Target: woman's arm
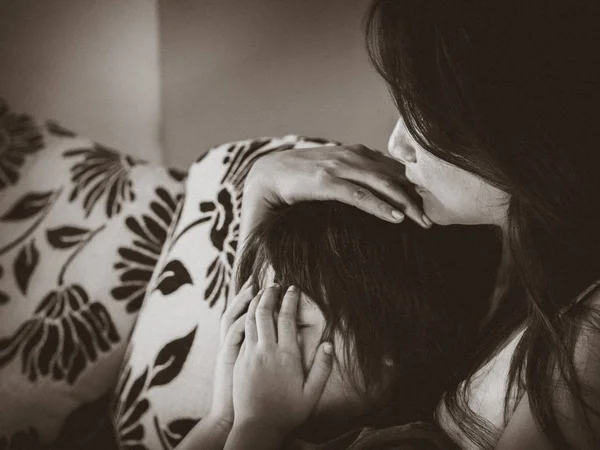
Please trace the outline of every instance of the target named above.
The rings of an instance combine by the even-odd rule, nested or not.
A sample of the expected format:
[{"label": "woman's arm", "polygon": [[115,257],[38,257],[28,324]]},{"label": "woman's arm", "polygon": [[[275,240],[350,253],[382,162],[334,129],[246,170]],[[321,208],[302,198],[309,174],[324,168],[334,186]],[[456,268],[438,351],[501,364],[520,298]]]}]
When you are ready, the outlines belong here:
[{"label": "woman's arm", "polygon": [[226,445],[226,450],[253,450],[257,449],[272,450],[276,450],[280,448],[286,437],[279,431],[265,424],[255,421],[248,421],[248,422],[236,425],[229,435]]}]

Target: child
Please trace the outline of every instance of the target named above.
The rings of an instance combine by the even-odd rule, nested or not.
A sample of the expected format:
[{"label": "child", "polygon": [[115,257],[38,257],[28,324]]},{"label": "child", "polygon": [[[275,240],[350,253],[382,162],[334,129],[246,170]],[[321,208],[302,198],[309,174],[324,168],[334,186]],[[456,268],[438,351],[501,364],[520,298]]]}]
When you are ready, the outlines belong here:
[{"label": "child", "polygon": [[[438,227],[428,231],[409,222],[398,224],[387,223],[352,207],[336,202],[307,202],[293,205],[278,212],[250,235],[239,260],[237,277],[238,287],[245,280],[254,280],[242,287],[224,317],[223,326],[224,345],[217,364],[213,405],[209,420],[204,419],[184,442],[191,448],[223,448],[232,423],[240,417],[255,419],[261,408],[245,411],[247,401],[255,405],[261,396],[273,405],[280,405],[298,372],[308,385],[314,370],[314,378],[322,382],[299,407],[306,420],[294,430],[285,429],[286,445],[297,448],[313,448],[308,445],[329,442],[336,448],[345,448],[355,441],[362,428],[380,429],[397,424],[431,420],[442,393],[460,380],[478,323],[482,318],[481,301],[489,296],[499,252],[488,228],[466,234],[461,227]],[[297,336],[291,346],[298,359],[296,373],[287,365],[277,365],[277,346],[283,332]],[[252,448],[251,437],[244,438],[234,428],[225,448]],[[295,327],[278,317],[279,309],[289,308],[297,316]],[[329,356],[321,351],[329,347],[332,356],[331,373],[323,374],[314,364],[323,363],[326,367]],[[269,412],[282,420],[296,409],[281,406]],[[266,367],[256,367],[257,350]],[[276,368],[281,375],[266,384]],[[258,295],[253,292],[277,282]],[[279,305],[279,296],[287,291],[283,304]],[[265,382],[254,381],[259,372]],[[206,435],[209,428],[213,434],[213,441]],[[348,432],[343,439],[331,440]]]}]

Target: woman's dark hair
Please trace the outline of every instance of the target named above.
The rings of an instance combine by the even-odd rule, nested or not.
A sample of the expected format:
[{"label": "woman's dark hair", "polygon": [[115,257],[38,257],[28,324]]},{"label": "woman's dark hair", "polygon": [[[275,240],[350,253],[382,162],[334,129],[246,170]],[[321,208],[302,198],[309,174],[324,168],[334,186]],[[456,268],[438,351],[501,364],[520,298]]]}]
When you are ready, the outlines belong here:
[{"label": "woman's dark hair", "polygon": [[[344,361],[351,362],[349,380],[363,393],[375,392],[380,400],[372,405],[373,412],[363,424],[384,426],[416,420],[431,419],[435,407],[445,389],[466,373],[459,370],[482,314],[481,299],[489,295],[499,252],[494,230],[484,226],[474,232],[463,227],[437,227],[427,232],[410,221],[400,224],[387,223],[353,207],[336,201],[298,203],[280,210],[249,235],[239,262],[236,282],[238,287],[251,275],[258,284],[270,266],[275,271],[275,279],[285,288],[295,284],[319,306],[328,323],[322,339],[330,339],[335,332],[346,342]],[[378,390],[385,372],[390,372],[391,383],[383,393]],[[385,358],[394,362],[391,368],[384,365]]]},{"label": "woman's dark hair", "polygon": [[[509,3],[459,0],[374,0],[366,17],[366,37],[370,58],[387,83],[409,132],[427,152],[477,175],[510,194],[507,243],[512,256],[511,283],[494,318],[481,333],[470,376],[489,358],[520,322],[528,325],[511,361],[509,386],[520,394],[526,389],[536,421],[557,448],[569,447],[558,425],[552,392],[558,381],[564,382],[591,437],[598,443],[598,431],[594,431],[589,418],[597,414],[582,394],[584,387],[578,382],[573,350],[586,322],[598,330],[598,315],[584,301],[562,313],[587,286],[600,276],[600,82],[599,20],[596,9],[589,9],[593,2],[554,2],[531,0],[510,9]],[[457,386],[446,395],[448,409],[468,436],[481,446],[491,445],[493,432],[465,407],[464,392]],[[508,396],[505,403],[505,420],[510,414]]]}]

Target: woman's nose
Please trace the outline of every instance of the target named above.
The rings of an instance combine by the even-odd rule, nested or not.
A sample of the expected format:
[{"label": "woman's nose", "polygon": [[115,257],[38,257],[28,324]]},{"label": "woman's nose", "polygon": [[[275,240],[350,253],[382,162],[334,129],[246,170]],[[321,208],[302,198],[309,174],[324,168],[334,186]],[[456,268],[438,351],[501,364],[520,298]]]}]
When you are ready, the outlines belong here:
[{"label": "woman's nose", "polygon": [[404,164],[412,163],[416,163],[416,153],[414,148],[407,135],[407,132],[401,120],[399,120],[391,134],[388,143],[388,151],[390,155]]}]

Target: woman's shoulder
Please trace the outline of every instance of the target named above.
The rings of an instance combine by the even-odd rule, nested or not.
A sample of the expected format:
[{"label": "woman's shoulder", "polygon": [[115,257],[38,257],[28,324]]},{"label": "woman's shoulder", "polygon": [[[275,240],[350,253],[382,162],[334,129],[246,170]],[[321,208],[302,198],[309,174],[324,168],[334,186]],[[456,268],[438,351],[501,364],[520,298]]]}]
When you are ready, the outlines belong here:
[{"label": "woman's shoulder", "polygon": [[[570,382],[560,373],[556,374],[557,378],[552,395],[559,426],[566,439],[574,448],[597,448],[595,443],[590,447],[590,434],[584,423],[588,423],[595,433],[600,433],[600,416],[595,412],[600,411],[600,354],[598,350],[600,346],[600,279],[585,289],[560,315],[576,329],[572,360],[578,382],[582,388],[578,394],[586,406],[585,411],[575,407],[568,387]],[[502,435],[497,447],[499,449],[528,448],[551,448],[536,426],[534,417],[527,392],[525,393]],[[530,443],[522,448],[524,442]]]}]

